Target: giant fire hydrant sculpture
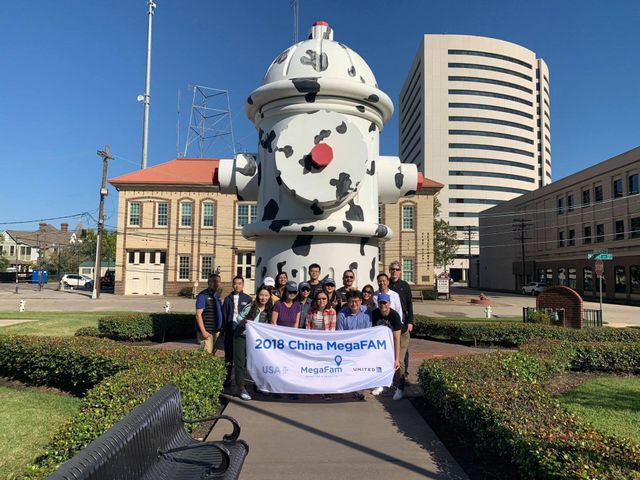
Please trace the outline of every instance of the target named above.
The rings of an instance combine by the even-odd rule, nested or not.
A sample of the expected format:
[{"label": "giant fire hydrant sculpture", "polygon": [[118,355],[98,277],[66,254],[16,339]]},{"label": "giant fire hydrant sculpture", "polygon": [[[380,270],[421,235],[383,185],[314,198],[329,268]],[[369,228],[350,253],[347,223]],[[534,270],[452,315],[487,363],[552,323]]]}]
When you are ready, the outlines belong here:
[{"label": "giant fire hydrant sculpture", "polygon": [[370,68],[360,56],[346,46],[333,40],[333,31],[326,22],[315,22],[308,39],[292,46],[280,54],[269,67],[263,82],[247,99],[246,113],[259,131],[259,151],[257,155],[240,154],[233,160],[220,160],[217,178],[222,193],[235,193],[240,201],[257,201],[257,221],[243,226],[243,236],[256,242],[256,285],[266,276],[285,270],[291,279],[301,281],[307,278],[308,264],[320,263],[324,273],[334,276],[349,268],[355,271],[358,286],[373,281],[378,270],[378,246],[392,236],[391,230],[379,221],[379,203],[396,203],[400,197],[414,194],[422,185],[422,176],[413,164],[401,164],[398,157],[379,157],[379,132],[394,112],[392,101],[378,86]]}]

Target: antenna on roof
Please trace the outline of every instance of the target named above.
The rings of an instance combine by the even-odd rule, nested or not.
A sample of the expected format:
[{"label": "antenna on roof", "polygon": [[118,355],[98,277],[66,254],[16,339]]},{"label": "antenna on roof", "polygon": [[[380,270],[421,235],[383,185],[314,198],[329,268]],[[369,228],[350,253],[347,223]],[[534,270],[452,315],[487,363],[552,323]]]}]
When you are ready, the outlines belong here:
[{"label": "antenna on roof", "polygon": [[299,29],[298,25],[299,9],[299,0],[291,0],[290,3],[292,8],[293,18],[293,42],[294,44],[298,43],[298,33]]},{"label": "antenna on roof", "polygon": [[152,21],[156,6],[153,0],[147,0],[148,12],[148,25],[147,46],[146,69],[145,91],[144,95],[139,95],[137,100],[144,104],[143,130],[142,153],[141,169],[147,168],[148,147],[149,112],[150,106],[150,92],[151,70],[151,57],[152,35]]},{"label": "antenna on roof", "polygon": [[199,157],[204,158],[206,154],[214,154],[221,157],[231,154],[235,157],[236,147],[233,134],[232,119],[229,94],[228,90],[223,90],[197,85],[193,89],[193,96],[189,124],[183,157],[187,157],[189,148],[193,143],[197,143]]}]

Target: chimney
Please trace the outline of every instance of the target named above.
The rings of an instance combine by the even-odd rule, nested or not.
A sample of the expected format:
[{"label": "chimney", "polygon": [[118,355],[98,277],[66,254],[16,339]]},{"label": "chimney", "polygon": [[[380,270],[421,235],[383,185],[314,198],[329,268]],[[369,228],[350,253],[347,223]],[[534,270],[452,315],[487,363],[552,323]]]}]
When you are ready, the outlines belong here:
[{"label": "chimney", "polygon": [[69,224],[67,223],[61,223],[61,229],[60,227],[61,232],[68,232],[68,228]]},{"label": "chimney", "polygon": [[47,224],[45,223],[39,223],[39,231],[44,231],[46,227]]}]

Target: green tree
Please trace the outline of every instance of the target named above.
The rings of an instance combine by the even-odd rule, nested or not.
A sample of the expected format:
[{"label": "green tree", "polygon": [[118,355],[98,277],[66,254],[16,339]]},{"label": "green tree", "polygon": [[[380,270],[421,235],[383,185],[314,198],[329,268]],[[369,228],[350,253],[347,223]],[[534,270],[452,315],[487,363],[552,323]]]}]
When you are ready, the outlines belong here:
[{"label": "green tree", "polygon": [[454,227],[440,217],[440,203],[436,196],[434,200],[434,263],[437,268],[441,268],[446,271],[447,265],[451,263],[455,256],[458,248],[457,234]]},{"label": "green tree", "polygon": [[[82,261],[95,260],[97,233],[93,230],[87,230],[86,235],[82,240],[80,246]],[[115,261],[115,257],[117,233],[116,231],[108,231],[106,229],[103,233],[102,244],[102,261]]]}]

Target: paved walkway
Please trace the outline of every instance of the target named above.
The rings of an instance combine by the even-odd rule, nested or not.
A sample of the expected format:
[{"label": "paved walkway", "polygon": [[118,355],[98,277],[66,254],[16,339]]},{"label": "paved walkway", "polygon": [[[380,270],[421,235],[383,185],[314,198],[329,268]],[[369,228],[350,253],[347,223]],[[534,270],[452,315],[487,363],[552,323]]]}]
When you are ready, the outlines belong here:
[{"label": "paved walkway", "polygon": [[[430,428],[407,399],[395,402],[388,397],[378,398],[368,395],[365,402],[348,399],[328,401],[318,400],[276,401],[270,399],[245,402],[232,397],[224,412],[238,419],[242,426],[241,438],[248,442],[250,449],[241,477],[244,480],[292,479],[319,480],[379,478],[385,480],[464,479],[468,478]],[[214,426],[211,438],[220,438],[226,431],[223,423]]]},{"label": "paved walkway", "polygon": [[[437,479],[460,480],[468,478],[409,400],[393,401],[389,392],[377,397],[367,394],[365,402],[357,401],[349,395],[336,395],[329,402],[314,396],[303,396],[298,400],[277,400],[270,396],[256,394],[254,400],[245,402],[229,395],[224,414],[234,416],[242,425],[242,438],[250,444],[250,451],[242,475],[242,479],[284,479],[326,480],[351,478],[360,479],[370,476],[387,480]],[[422,394],[416,379],[417,368],[425,358],[464,355],[488,351],[457,345],[412,339],[410,369],[411,384],[406,390],[409,397]],[[213,429],[211,438],[220,438],[226,431],[223,423]]]}]

